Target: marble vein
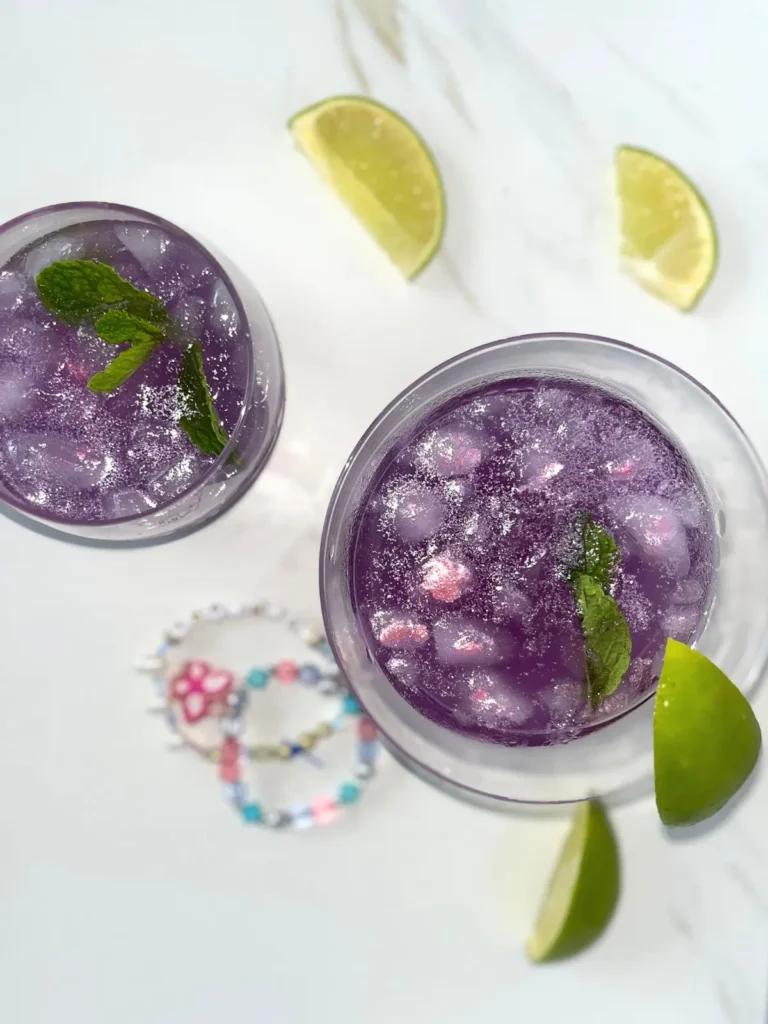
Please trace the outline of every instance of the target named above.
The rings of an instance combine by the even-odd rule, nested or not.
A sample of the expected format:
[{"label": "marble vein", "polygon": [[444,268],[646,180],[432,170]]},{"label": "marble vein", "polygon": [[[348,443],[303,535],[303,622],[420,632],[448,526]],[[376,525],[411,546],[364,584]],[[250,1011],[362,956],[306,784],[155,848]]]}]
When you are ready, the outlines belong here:
[{"label": "marble vein", "polygon": [[475,126],[455,73],[448,58],[420,19],[412,16],[412,20],[418,38],[423,48],[439,75],[439,86],[447,101],[454,111],[470,130],[475,131]]},{"label": "marble vein", "polygon": [[347,64],[359,90],[364,94],[371,94],[370,81],[352,40],[348,15],[342,0],[336,0],[334,7],[341,48]]},{"label": "marble vein", "polygon": [[632,73],[658,94],[692,124],[702,131],[708,131],[708,126],[700,114],[687,104],[674,89],[657,77],[593,24],[585,20],[587,29],[601,45]]},{"label": "marble vein", "polygon": [[764,915],[768,915],[768,905],[763,894],[758,889],[754,882],[740,866],[734,863],[726,864],[726,869],[735,882],[757,909]]},{"label": "marble vein", "polygon": [[403,66],[407,65],[407,60],[400,17],[400,5],[399,0],[354,0],[356,6],[364,20],[380,44],[393,60]]},{"label": "marble vein", "polygon": [[689,941],[694,942],[694,934],[693,929],[689,920],[681,914],[678,908],[670,904],[667,909],[668,916],[675,930]]}]

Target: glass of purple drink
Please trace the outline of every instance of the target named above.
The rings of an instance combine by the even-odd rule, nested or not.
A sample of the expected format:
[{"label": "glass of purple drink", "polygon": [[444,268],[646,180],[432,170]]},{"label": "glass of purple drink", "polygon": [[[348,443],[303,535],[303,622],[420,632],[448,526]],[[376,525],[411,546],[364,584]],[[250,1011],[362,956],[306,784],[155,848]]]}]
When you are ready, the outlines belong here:
[{"label": "glass of purple drink", "polygon": [[[651,706],[667,636],[697,646],[745,692],[757,682],[768,658],[768,480],[758,457],[735,421],[713,396],[678,368],[644,351],[607,339],[578,335],[534,335],[496,342],[451,359],[413,384],[378,417],[353,452],[338,482],[328,511],[321,551],[321,594],[328,637],[352,688],[404,763],[430,781],[486,804],[571,802],[592,794],[628,796],[649,786],[652,766]],[[632,655],[616,689],[597,705],[586,697],[585,642],[568,573],[575,526],[590,516],[614,537],[620,562],[610,591],[629,628]]]},{"label": "glass of purple drink", "polygon": [[[156,541],[205,524],[241,496],[263,468],[276,441],[282,419],[284,387],[280,350],[270,318],[254,289],[228,271],[192,236],[158,217],[132,208],[104,203],[70,203],[35,210],[0,227],[0,500],[14,515],[74,536],[109,542]],[[66,322],[42,303],[38,275],[55,265],[71,269],[73,260],[105,265],[141,294],[148,293],[163,316],[164,338],[140,367],[113,391],[96,392],[90,387],[121,349],[103,340],[92,322]],[[179,395],[186,354],[194,344],[200,355],[200,373],[208,393],[200,400],[217,422],[215,445],[202,443],[192,427],[187,431]]]}]

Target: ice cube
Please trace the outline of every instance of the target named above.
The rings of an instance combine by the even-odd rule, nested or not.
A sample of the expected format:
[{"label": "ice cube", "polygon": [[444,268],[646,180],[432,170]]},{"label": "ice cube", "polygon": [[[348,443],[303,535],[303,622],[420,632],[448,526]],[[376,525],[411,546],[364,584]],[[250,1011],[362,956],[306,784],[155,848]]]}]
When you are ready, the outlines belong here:
[{"label": "ice cube", "polygon": [[464,503],[472,494],[474,490],[472,482],[465,477],[459,477],[447,479],[443,485],[443,495],[450,506],[458,507]]},{"label": "ice cube", "polygon": [[617,690],[609,696],[600,704],[596,710],[596,717],[602,720],[614,717],[628,710],[631,699],[631,695],[628,689],[622,684]]},{"label": "ice cube", "polygon": [[692,491],[688,491],[676,497],[673,501],[674,507],[684,524],[689,527],[694,528],[700,528],[705,520],[706,512],[706,507],[704,501],[699,495]]},{"label": "ice cube", "polygon": [[677,606],[666,609],[661,619],[661,626],[665,636],[686,643],[692,641],[696,635],[700,619],[700,609],[695,606]]},{"label": "ice cube", "polygon": [[38,395],[38,391],[34,387],[36,377],[28,368],[24,368],[13,365],[5,365],[0,376],[0,422],[9,420],[20,416],[31,407]]},{"label": "ice cube", "polygon": [[690,557],[686,533],[683,523],[671,504],[664,499],[653,495],[640,495],[612,501],[612,508],[635,542],[641,554],[652,560],[663,564],[671,574],[681,577],[688,575],[690,567]]},{"label": "ice cube", "polygon": [[222,280],[217,280],[213,288],[210,303],[209,325],[211,330],[218,335],[222,330],[230,337],[235,336],[239,328],[239,313],[233,296]]},{"label": "ice cube", "polygon": [[84,251],[84,244],[82,239],[61,234],[41,241],[38,245],[31,249],[25,260],[25,271],[28,277],[34,282],[40,272],[55,262],[82,258]]},{"label": "ice cube", "polygon": [[403,650],[413,649],[421,646],[429,640],[429,631],[426,625],[407,614],[389,610],[376,612],[371,617],[371,625],[374,633],[379,643],[388,648]]},{"label": "ice cube", "polygon": [[423,471],[438,477],[459,477],[468,475],[475,471],[482,461],[488,442],[481,432],[458,428],[441,428],[430,432],[417,446],[416,463]]},{"label": "ice cube", "polygon": [[621,610],[625,616],[632,632],[645,631],[656,618],[656,609],[646,595],[637,577],[630,572],[620,578],[618,589],[617,599]]},{"label": "ice cube", "polygon": [[475,508],[467,517],[461,526],[459,533],[461,545],[474,552],[482,552],[492,543],[494,532],[494,525],[490,516]]},{"label": "ice cube", "polygon": [[27,281],[22,274],[7,270],[0,273],[0,311],[14,311],[22,306],[27,291]]},{"label": "ice cube", "polygon": [[435,600],[442,603],[451,603],[456,601],[471,588],[473,581],[473,572],[467,564],[453,557],[449,553],[445,552],[427,560],[422,566],[420,590]]},{"label": "ice cube", "polygon": [[171,304],[169,308],[170,313],[178,322],[183,332],[199,339],[205,326],[206,308],[205,302],[202,298],[192,295],[182,295]]},{"label": "ice cube", "polygon": [[390,674],[407,689],[417,689],[419,678],[419,663],[415,658],[404,655],[396,655],[387,661],[385,667]]},{"label": "ice cube", "polygon": [[510,580],[500,580],[492,585],[492,602],[495,616],[517,622],[521,624],[528,624],[533,618],[533,607],[525,592]]},{"label": "ice cube", "polygon": [[200,471],[200,461],[196,455],[190,453],[179,458],[169,466],[167,461],[162,469],[149,479],[147,489],[153,499],[159,502],[165,502],[177,497],[191,486]]},{"label": "ice cube", "polygon": [[115,461],[108,452],[72,439],[41,434],[23,434],[7,441],[8,452],[16,461],[22,464],[29,478],[58,485],[66,489],[85,490],[98,487],[108,482],[116,473]]},{"label": "ice cube", "polygon": [[535,709],[533,701],[522,693],[516,692],[510,679],[505,675],[497,671],[485,669],[475,669],[461,680],[460,703],[456,710],[458,720],[464,724],[477,724],[489,727],[503,728],[507,726],[522,726],[533,716]]},{"label": "ice cube", "polygon": [[475,667],[499,664],[508,658],[512,649],[511,637],[501,635],[481,624],[468,620],[448,618],[438,621],[434,627],[435,648],[438,660],[445,665]]},{"label": "ice cube", "polygon": [[604,471],[611,480],[618,483],[636,480],[640,476],[649,472],[657,461],[658,455],[653,445],[646,438],[638,437],[622,436],[611,448],[612,453],[603,466]]},{"label": "ice cube", "polygon": [[115,226],[115,232],[118,238],[134,257],[146,273],[153,276],[161,269],[166,261],[171,244],[171,240],[167,232],[157,226],[131,222],[126,222]]},{"label": "ice cube", "polygon": [[418,543],[431,537],[442,528],[445,518],[445,508],[440,497],[424,485],[416,482],[407,482],[395,488],[387,498],[386,503],[388,508],[394,511],[393,521],[395,530],[400,538],[409,543]]},{"label": "ice cube", "polygon": [[136,489],[127,489],[104,496],[104,507],[109,519],[116,519],[145,514],[156,507],[157,502],[144,493]]},{"label": "ice cube", "polygon": [[670,599],[672,603],[683,605],[695,604],[701,601],[704,596],[704,587],[700,581],[690,578],[680,581]]},{"label": "ice cube", "polygon": [[568,682],[555,683],[550,690],[544,692],[542,696],[550,711],[554,723],[560,726],[573,723],[586,709],[586,691],[583,683]]},{"label": "ice cube", "polygon": [[546,489],[550,482],[560,475],[565,468],[564,463],[549,453],[531,452],[524,459],[521,466],[520,477],[521,486],[528,491],[540,492]]}]

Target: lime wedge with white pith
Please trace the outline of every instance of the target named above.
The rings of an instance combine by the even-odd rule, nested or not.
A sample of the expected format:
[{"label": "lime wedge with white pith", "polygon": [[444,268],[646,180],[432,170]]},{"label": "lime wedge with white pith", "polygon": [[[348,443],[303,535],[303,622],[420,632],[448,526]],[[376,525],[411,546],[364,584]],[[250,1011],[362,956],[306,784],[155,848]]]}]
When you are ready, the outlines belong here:
[{"label": "lime wedge with white pith", "polygon": [[527,944],[527,954],[533,962],[546,962],[563,959],[579,952],[591,945],[604,931],[612,916],[618,899],[620,882],[619,857],[615,837],[604,810],[598,801],[590,800],[580,805],[562,850],[532,934]]},{"label": "lime wedge with white pith", "polygon": [[623,267],[643,288],[684,311],[692,309],[709,285],[717,266],[718,244],[714,220],[705,200],[687,177],[667,160],[648,151],[621,145],[616,154],[617,189],[620,205],[622,238],[620,252]]},{"label": "lime wedge with white pith", "polygon": [[444,233],[445,199],[441,178],[426,144],[407,122],[387,107],[364,97],[340,96],[325,100],[298,113],[288,122],[293,137],[321,175],[326,180],[385,251],[406,278],[411,279],[426,266],[438,250]]},{"label": "lime wedge with white pith", "polygon": [[728,802],[747,780],[757,761],[761,745],[761,730],[750,704],[728,677],[703,655],[671,638],[667,644],[654,710],[654,765],[656,802],[661,821],[668,826],[691,825],[710,817]]}]

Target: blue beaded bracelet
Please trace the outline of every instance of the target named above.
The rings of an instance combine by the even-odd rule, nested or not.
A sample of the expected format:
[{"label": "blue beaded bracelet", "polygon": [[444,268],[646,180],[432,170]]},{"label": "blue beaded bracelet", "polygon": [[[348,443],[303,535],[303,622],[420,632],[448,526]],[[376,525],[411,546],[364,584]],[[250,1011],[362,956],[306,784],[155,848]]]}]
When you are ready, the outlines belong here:
[{"label": "blue beaded bracelet", "polygon": [[258,824],[277,829],[288,828],[304,830],[315,825],[325,825],[334,822],[341,812],[358,801],[370,779],[374,776],[379,749],[375,726],[368,717],[362,716],[358,726],[357,755],[351,778],[341,782],[333,796],[318,798],[306,804],[299,804],[287,809],[267,809],[259,802],[252,799],[242,779],[242,766],[251,762],[247,748],[234,737],[226,737],[219,755],[219,774],[222,781],[225,800],[236,808],[245,824]]},{"label": "blue beaded bracelet", "polygon": [[[276,828],[292,827],[299,830],[334,821],[343,808],[356,804],[375,772],[379,748],[375,727],[343,685],[330,648],[323,633],[314,625],[289,617],[287,611],[272,603],[231,607],[215,604],[168,629],[154,654],[141,660],[136,668],[151,675],[160,703],[152,710],[162,710],[177,743],[217,763],[225,799],[236,808],[244,823]],[[271,666],[252,668],[241,680],[200,660],[188,661],[170,678],[168,654],[184,640],[195,624],[248,616],[261,617],[277,622],[282,620],[323,660],[323,668],[309,662],[302,664],[286,659]],[[358,740],[352,778],[342,782],[334,794],[288,809],[267,809],[251,798],[241,776],[244,765],[271,759],[287,760],[309,753],[319,741],[337,733],[352,716],[358,717]],[[325,695],[339,697],[341,703],[335,716],[300,734],[295,740],[284,740],[277,744],[247,745],[240,740],[250,693],[264,689],[273,681],[286,685],[297,681]],[[221,724],[222,742],[208,748],[193,740],[183,727],[213,717]]]},{"label": "blue beaded bracelet", "polygon": [[[344,700],[346,691],[341,683],[338,668],[323,632],[309,622],[290,617],[286,610],[271,603],[227,607],[219,603],[193,612],[187,620],[177,622],[165,632],[160,644],[151,655],[140,660],[136,668],[151,675],[157,697],[151,710],[163,713],[176,745],[186,747],[215,762],[218,758],[218,743],[206,745],[193,739],[188,728],[208,718],[218,720],[225,735],[237,730],[252,693],[264,689],[273,681],[286,685],[296,680],[325,696],[343,698],[337,712],[294,738],[283,738],[278,743],[252,745],[248,754],[255,760],[287,759],[307,753],[320,741],[335,734],[344,724],[352,706]],[[168,664],[170,652],[181,644],[195,626],[204,622],[217,622],[245,617],[262,618],[274,622],[283,621],[321,660],[321,666],[311,662],[302,664],[286,659],[268,667],[252,668],[241,681],[234,674],[216,669],[198,658],[187,662],[172,676]]]}]

